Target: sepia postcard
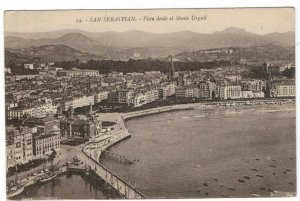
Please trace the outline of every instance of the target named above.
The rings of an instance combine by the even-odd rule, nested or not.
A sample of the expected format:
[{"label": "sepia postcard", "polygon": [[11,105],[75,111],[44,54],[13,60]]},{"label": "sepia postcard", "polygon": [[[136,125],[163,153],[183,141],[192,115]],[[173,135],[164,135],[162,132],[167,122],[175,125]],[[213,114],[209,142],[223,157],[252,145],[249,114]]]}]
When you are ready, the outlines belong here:
[{"label": "sepia postcard", "polygon": [[271,8],[174,9],[114,10],[18,10],[4,11],[5,85],[6,192],[8,200],[112,199],[227,198],[272,197],[296,197],[296,153],[295,12],[293,7]]}]

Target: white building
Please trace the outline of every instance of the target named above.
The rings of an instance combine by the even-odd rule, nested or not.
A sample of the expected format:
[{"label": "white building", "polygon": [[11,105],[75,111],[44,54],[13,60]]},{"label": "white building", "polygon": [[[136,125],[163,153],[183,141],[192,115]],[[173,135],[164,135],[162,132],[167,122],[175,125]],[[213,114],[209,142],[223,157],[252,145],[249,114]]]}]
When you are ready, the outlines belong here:
[{"label": "white building", "polygon": [[264,98],[265,96],[264,92],[258,91],[241,91],[241,98]]},{"label": "white building", "polygon": [[226,100],[227,99],[237,99],[241,98],[241,86],[235,85],[230,85],[228,86],[220,86],[219,89],[219,98],[222,99]]},{"label": "white building", "polygon": [[73,109],[80,107],[89,106],[90,104],[94,105],[94,103],[95,99],[93,95],[89,96],[83,96],[74,98],[71,100],[65,101],[63,104],[63,108],[62,106],[63,111],[67,111],[72,105]]}]

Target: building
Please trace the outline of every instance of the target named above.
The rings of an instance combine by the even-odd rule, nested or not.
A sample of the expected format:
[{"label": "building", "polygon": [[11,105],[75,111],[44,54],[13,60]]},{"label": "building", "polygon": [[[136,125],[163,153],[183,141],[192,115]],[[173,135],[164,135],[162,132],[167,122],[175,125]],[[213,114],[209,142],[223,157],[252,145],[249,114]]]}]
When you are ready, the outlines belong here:
[{"label": "building", "polygon": [[241,98],[241,86],[235,85],[230,85],[226,86],[220,86],[219,89],[219,96],[218,96],[219,98],[224,100],[229,99],[237,99]]},{"label": "building", "polygon": [[89,95],[91,96],[87,96],[75,97],[70,100],[65,101],[62,105],[62,109],[63,111],[67,111],[70,107],[73,107],[73,109],[81,107],[88,106],[91,104],[94,105],[94,103],[95,99],[93,95]]},{"label": "building", "polygon": [[176,98],[192,98],[194,97],[194,93],[195,91],[195,95],[197,98],[197,94],[198,90],[194,90],[194,88],[188,87],[179,87],[175,89],[175,94]]},{"label": "building", "polygon": [[173,84],[169,84],[165,85],[160,88],[159,89],[159,97],[160,99],[164,99],[175,94],[175,85]]},{"label": "building", "polygon": [[133,97],[133,93],[135,93],[131,90],[123,89],[122,90],[118,90],[118,103],[120,104],[124,104],[129,105],[129,100]]},{"label": "building", "polygon": [[102,91],[97,93],[94,95],[94,103],[98,103],[103,101],[104,100],[108,99],[108,92],[106,91]]},{"label": "building", "polygon": [[296,86],[294,85],[289,85],[278,83],[274,83],[276,84],[272,84],[272,87],[270,93],[271,93],[271,97],[295,97],[296,95]]},{"label": "building", "polygon": [[264,98],[265,96],[264,92],[260,91],[241,91],[241,98],[247,99],[252,98]]},{"label": "building", "polygon": [[6,169],[10,168],[8,167],[13,167],[15,164],[15,152],[14,145],[13,143],[11,144],[6,144]]},{"label": "building", "polygon": [[58,151],[60,148],[60,129],[56,126],[54,126],[49,134],[43,134],[45,133],[39,134],[37,134],[33,139],[34,143],[33,144],[33,153],[35,156],[35,158],[44,158],[46,157],[52,153],[52,150]]},{"label": "building", "polygon": [[261,91],[265,91],[266,89],[266,81],[264,80],[257,80],[253,79],[251,80],[242,80],[241,83],[241,89],[244,91],[254,91],[258,92]]},{"label": "building", "polygon": [[146,98],[146,102],[148,103],[153,102],[159,99],[159,90],[155,89],[154,89],[147,91],[145,94]]},{"label": "building", "polygon": [[272,80],[270,84],[270,89],[269,94],[270,92],[270,97],[295,97],[296,95],[296,90],[295,79],[279,79],[277,80]]},{"label": "building", "polygon": [[7,127],[6,130],[6,136],[7,146],[6,148],[8,152],[7,158],[9,159],[7,162],[7,167],[11,167],[16,165],[19,164],[24,164],[34,159],[33,148],[33,137],[31,133],[36,132],[36,128],[22,127]]},{"label": "building", "polygon": [[73,119],[69,118],[71,119],[64,119],[60,120],[60,131],[61,137],[66,138],[83,138],[88,139],[92,137],[96,137],[99,136],[102,128],[102,122],[97,120],[83,119],[81,119],[77,118]]},{"label": "building", "polygon": [[58,70],[56,73],[57,76],[62,77],[66,76],[69,77],[85,77],[89,76],[90,77],[95,76],[99,76],[99,71],[95,70],[91,70],[83,69],[72,68],[71,70]]},{"label": "building", "polygon": [[107,99],[109,103],[113,104],[117,104],[119,99],[118,98],[118,92],[116,91],[112,91],[108,93],[108,95]]},{"label": "building", "polygon": [[145,94],[140,93],[136,93],[130,100],[130,105],[132,105],[134,107],[138,107],[143,105],[147,103],[147,98]]},{"label": "building", "polygon": [[130,100],[133,96],[134,95],[134,91],[132,90],[125,89],[121,89],[117,91],[109,92],[109,93],[107,98],[109,103],[114,104],[121,104],[128,105],[130,104]]},{"label": "building", "polygon": [[9,109],[7,112],[7,117],[9,120],[12,119],[22,119],[25,115],[28,116],[32,116],[33,108],[23,108],[25,109],[17,108],[11,108],[13,109]]},{"label": "building", "polygon": [[273,74],[279,74],[280,72],[281,67],[279,66],[277,66],[269,65],[267,69],[267,72]]},{"label": "building", "polygon": [[214,83],[210,82],[206,82],[204,83],[200,83],[199,86],[198,94],[199,92],[198,98],[207,99],[211,99],[215,97],[216,95],[216,85]]},{"label": "building", "polygon": [[178,77],[177,78],[177,86],[179,87],[183,87],[185,84],[185,74],[182,72],[180,72]]},{"label": "building", "polygon": [[42,118],[47,116],[56,114],[58,105],[53,105],[53,104],[52,100],[48,99],[44,99],[39,105],[34,104],[34,103],[29,105],[28,107],[23,107],[25,108],[20,107],[12,108],[8,110],[7,117],[9,119],[21,119],[25,116],[29,117],[29,116],[38,118]]},{"label": "building", "polygon": [[37,127],[37,132],[39,133],[50,134],[51,131],[54,126],[58,126],[59,124],[59,120],[52,116],[47,116],[49,117],[39,118],[31,117],[27,118],[24,122],[24,125],[30,127]]}]

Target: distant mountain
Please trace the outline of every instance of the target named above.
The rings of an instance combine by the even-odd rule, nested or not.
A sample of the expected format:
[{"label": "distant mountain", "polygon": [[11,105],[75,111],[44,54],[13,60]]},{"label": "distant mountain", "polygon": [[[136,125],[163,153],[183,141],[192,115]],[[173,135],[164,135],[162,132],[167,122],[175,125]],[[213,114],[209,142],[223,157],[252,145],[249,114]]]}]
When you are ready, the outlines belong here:
[{"label": "distant mountain", "polygon": [[80,51],[65,45],[60,44],[58,45],[49,45],[37,46],[21,49],[11,49],[7,48],[5,52],[5,63],[16,63],[33,62],[37,60],[45,62],[60,61],[86,60],[95,59],[103,59],[103,58],[92,54],[86,53]]},{"label": "distant mountain", "polygon": [[264,45],[262,46],[240,47],[218,48],[213,49],[201,50],[189,52],[183,52],[175,56],[176,59],[180,61],[209,61],[224,60],[240,62],[240,61],[245,60],[254,62],[258,62],[279,61],[279,60],[284,61],[289,61],[293,62],[295,59],[295,54],[294,47],[284,47],[276,45]]},{"label": "distant mountain", "polygon": [[185,52],[197,51],[203,49],[230,47],[239,47],[262,46],[271,44],[286,47],[291,47],[295,45],[295,36],[294,32],[280,33],[275,33],[264,35],[257,35],[238,28],[231,27],[221,31],[215,32],[210,34],[206,34],[187,31],[168,33],[149,33],[135,30],[124,32],[88,32],[80,30],[64,30],[51,32],[35,33],[21,33],[5,32],[5,47],[15,49],[29,48],[33,46],[54,45],[62,44],[80,50],[78,51],[84,52],[108,59],[121,60],[149,58],[162,58],[169,55],[173,55]]}]

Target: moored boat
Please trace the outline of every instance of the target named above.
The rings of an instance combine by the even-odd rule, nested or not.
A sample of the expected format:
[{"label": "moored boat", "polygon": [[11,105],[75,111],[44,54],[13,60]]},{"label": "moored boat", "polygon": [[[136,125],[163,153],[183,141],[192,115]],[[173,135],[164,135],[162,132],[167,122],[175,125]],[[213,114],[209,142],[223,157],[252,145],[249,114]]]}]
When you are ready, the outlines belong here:
[{"label": "moored boat", "polygon": [[24,191],[25,185],[19,184],[15,186],[14,186],[7,190],[7,197],[10,198],[14,197],[20,194]]},{"label": "moored boat", "polygon": [[46,174],[37,181],[40,182],[45,182],[49,181],[53,179],[57,176],[57,172],[52,172],[47,174]]}]

